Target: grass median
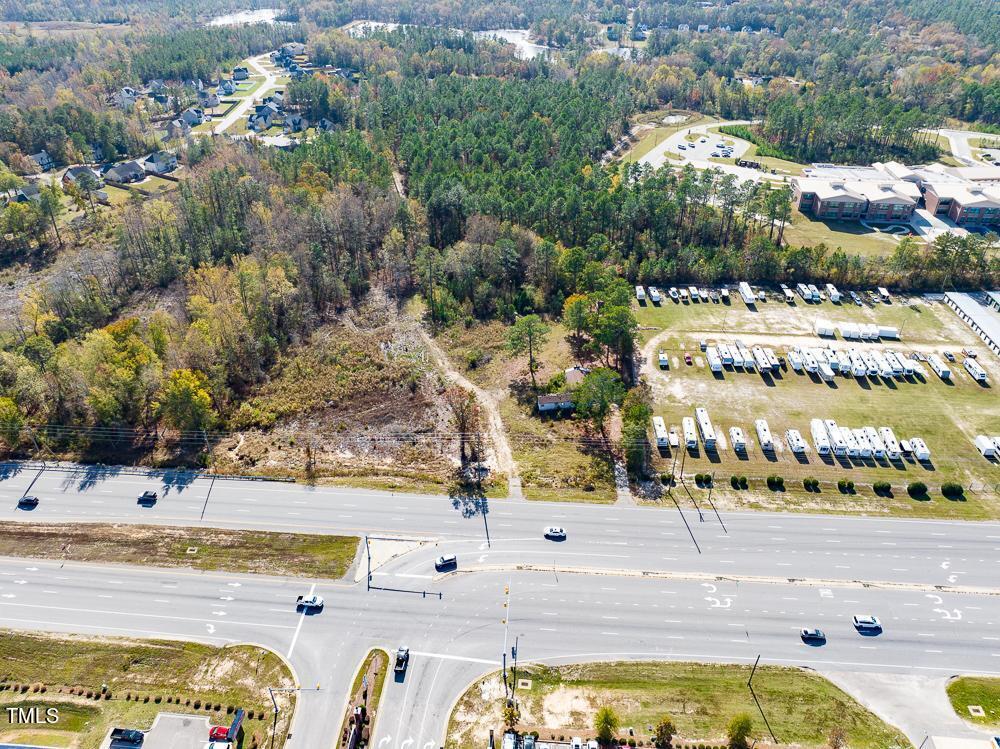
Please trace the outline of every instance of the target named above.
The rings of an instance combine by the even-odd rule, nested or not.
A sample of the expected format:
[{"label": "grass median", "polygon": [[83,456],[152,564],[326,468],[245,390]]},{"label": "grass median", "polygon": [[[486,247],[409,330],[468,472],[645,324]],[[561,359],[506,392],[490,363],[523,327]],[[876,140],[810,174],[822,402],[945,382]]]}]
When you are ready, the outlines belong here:
[{"label": "grass median", "polygon": [[281,576],[337,579],[344,576],[355,558],[359,539],[355,537],[184,527],[89,524],[50,524],[6,523],[0,538],[0,556],[6,556],[104,563],[115,563],[164,567],[186,567],[200,570],[242,573],[263,573]]},{"label": "grass median", "polygon": [[[266,687],[294,687],[294,678],[282,660],[270,651],[250,646],[219,648],[198,644],[158,640],[138,641],[113,638],[97,639],[0,631],[0,742],[32,742],[46,746],[60,746],[96,749],[112,725],[148,729],[159,712],[194,714],[208,718],[214,724],[229,724],[237,707],[247,710],[242,747],[267,746],[274,714]],[[48,724],[21,725],[7,707],[38,708],[43,716],[50,707],[57,711],[58,721]],[[293,692],[277,692],[280,708],[276,746],[280,746],[294,707]]]},{"label": "grass median", "polygon": [[946,689],[954,709],[959,716],[978,725],[1000,730],[1000,678],[960,677],[951,681]]},{"label": "grass median", "polygon": [[[747,685],[749,665],[654,662],[614,662],[583,664],[551,668],[533,665],[519,670],[517,695],[521,708],[519,730],[538,732],[542,741],[573,736],[594,737],[594,716],[601,707],[613,708],[623,727],[635,727],[635,739],[650,747],[649,726],[670,715],[678,731],[673,746],[725,744],[727,723],[739,712],[753,716],[753,738],[770,739]],[[754,677],[754,689],[781,746],[825,747],[834,728],[843,728],[853,749],[883,749],[910,746],[905,737],[824,678],[800,668],[759,667]],[[470,746],[484,741],[490,729],[502,731],[503,684],[495,673],[474,684],[459,701],[452,716],[448,736],[448,749]]]}]

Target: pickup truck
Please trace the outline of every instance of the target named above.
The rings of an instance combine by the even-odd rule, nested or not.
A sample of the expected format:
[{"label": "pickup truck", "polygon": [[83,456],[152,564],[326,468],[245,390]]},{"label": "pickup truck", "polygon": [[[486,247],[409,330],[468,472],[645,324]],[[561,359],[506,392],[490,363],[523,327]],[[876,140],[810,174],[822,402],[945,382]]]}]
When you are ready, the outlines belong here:
[{"label": "pickup truck", "polygon": [[324,607],[324,600],[321,596],[315,595],[309,596],[298,596],[296,600],[296,609],[304,609],[319,610]]},{"label": "pickup truck", "polygon": [[147,506],[155,504],[158,499],[158,494],[153,491],[146,491],[138,497],[137,503],[141,505]]},{"label": "pickup truck", "polygon": [[142,745],[145,736],[143,732],[135,729],[113,728],[110,737],[111,747],[139,746]]},{"label": "pickup truck", "polygon": [[405,647],[399,647],[396,653],[394,671],[399,674],[404,673],[407,667],[409,658],[409,649]]}]

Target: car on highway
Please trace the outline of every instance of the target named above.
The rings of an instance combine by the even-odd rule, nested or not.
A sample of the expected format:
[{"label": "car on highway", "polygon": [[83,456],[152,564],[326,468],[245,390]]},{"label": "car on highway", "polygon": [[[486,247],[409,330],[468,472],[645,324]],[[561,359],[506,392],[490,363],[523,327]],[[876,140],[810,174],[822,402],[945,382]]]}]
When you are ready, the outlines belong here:
[{"label": "car on highway", "polygon": [[146,491],[138,497],[137,504],[145,506],[150,506],[156,503],[158,499],[158,494],[154,491]]},{"label": "car on highway", "polygon": [[35,496],[29,495],[25,495],[19,499],[17,505],[18,509],[33,509],[37,507],[39,503],[39,499]]},{"label": "car on highway", "polygon": [[296,600],[296,609],[308,611],[309,610],[317,611],[323,609],[325,604],[324,600],[321,596],[315,595],[311,595],[307,596],[298,596]]},{"label": "car on highway", "polygon": [[546,539],[555,540],[566,540],[566,532],[563,527],[549,526],[544,529],[543,534]]},{"label": "car on highway", "polygon": [[826,641],[826,637],[823,631],[816,628],[804,628],[800,630],[800,636],[803,641],[809,643],[821,643]]},{"label": "car on highway", "polygon": [[879,632],[883,629],[880,621],[875,615],[853,615],[853,621],[854,627],[860,632]]},{"label": "car on highway", "polygon": [[447,569],[457,568],[457,555],[453,554],[449,554],[447,555],[442,555],[436,558],[435,563],[435,569],[439,571]]}]

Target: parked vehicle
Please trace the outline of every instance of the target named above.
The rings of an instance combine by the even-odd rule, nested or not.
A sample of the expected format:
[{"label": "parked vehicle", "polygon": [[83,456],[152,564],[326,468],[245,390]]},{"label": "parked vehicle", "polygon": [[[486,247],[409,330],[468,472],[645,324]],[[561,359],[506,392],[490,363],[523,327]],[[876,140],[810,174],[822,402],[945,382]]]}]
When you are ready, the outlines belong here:
[{"label": "parked vehicle", "polygon": [[684,356],[684,360],[687,365],[692,365],[693,363],[692,357],[691,357],[690,353],[685,352]]},{"label": "parked vehicle", "polygon": [[146,735],[141,731],[133,729],[117,728],[113,728],[110,737],[111,747],[141,746]]},{"label": "parked vehicle", "polygon": [[209,737],[209,741],[227,741],[229,734],[229,728],[225,726],[214,726],[210,728]]},{"label": "parked vehicle", "polygon": [[405,672],[407,668],[409,659],[409,648],[400,646],[397,650],[395,658],[394,671],[401,674]]},{"label": "parked vehicle", "polygon": [[955,362],[956,358],[952,352],[948,351],[944,351],[943,354],[946,360],[950,362]]},{"label": "parked vehicle", "polygon": [[158,500],[158,496],[157,492],[151,491],[147,491],[138,497],[137,503],[141,505],[148,506],[155,504]]},{"label": "parked vehicle", "polygon": [[324,600],[321,596],[315,595],[308,596],[298,596],[296,600],[296,609],[313,610],[321,610],[325,604]]}]

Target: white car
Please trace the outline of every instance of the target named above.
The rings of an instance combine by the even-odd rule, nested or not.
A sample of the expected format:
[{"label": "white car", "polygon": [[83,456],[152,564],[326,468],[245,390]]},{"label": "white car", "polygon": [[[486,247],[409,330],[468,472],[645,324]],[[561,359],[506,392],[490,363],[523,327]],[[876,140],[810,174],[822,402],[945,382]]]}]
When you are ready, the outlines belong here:
[{"label": "white car", "polygon": [[435,561],[435,569],[439,571],[446,569],[455,568],[457,567],[457,556],[453,554],[439,556]]},{"label": "white car", "polygon": [[678,147],[679,150],[687,150],[687,146],[684,144],[679,144]]},{"label": "white car", "polygon": [[566,532],[563,527],[549,526],[544,529],[543,534],[546,539],[555,540],[566,540]]},{"label": "white car", "polygon": [[853,621],[854,627],[859,631],[881,631],[882,627],[880,620],[875,615],[853,615]]}]

